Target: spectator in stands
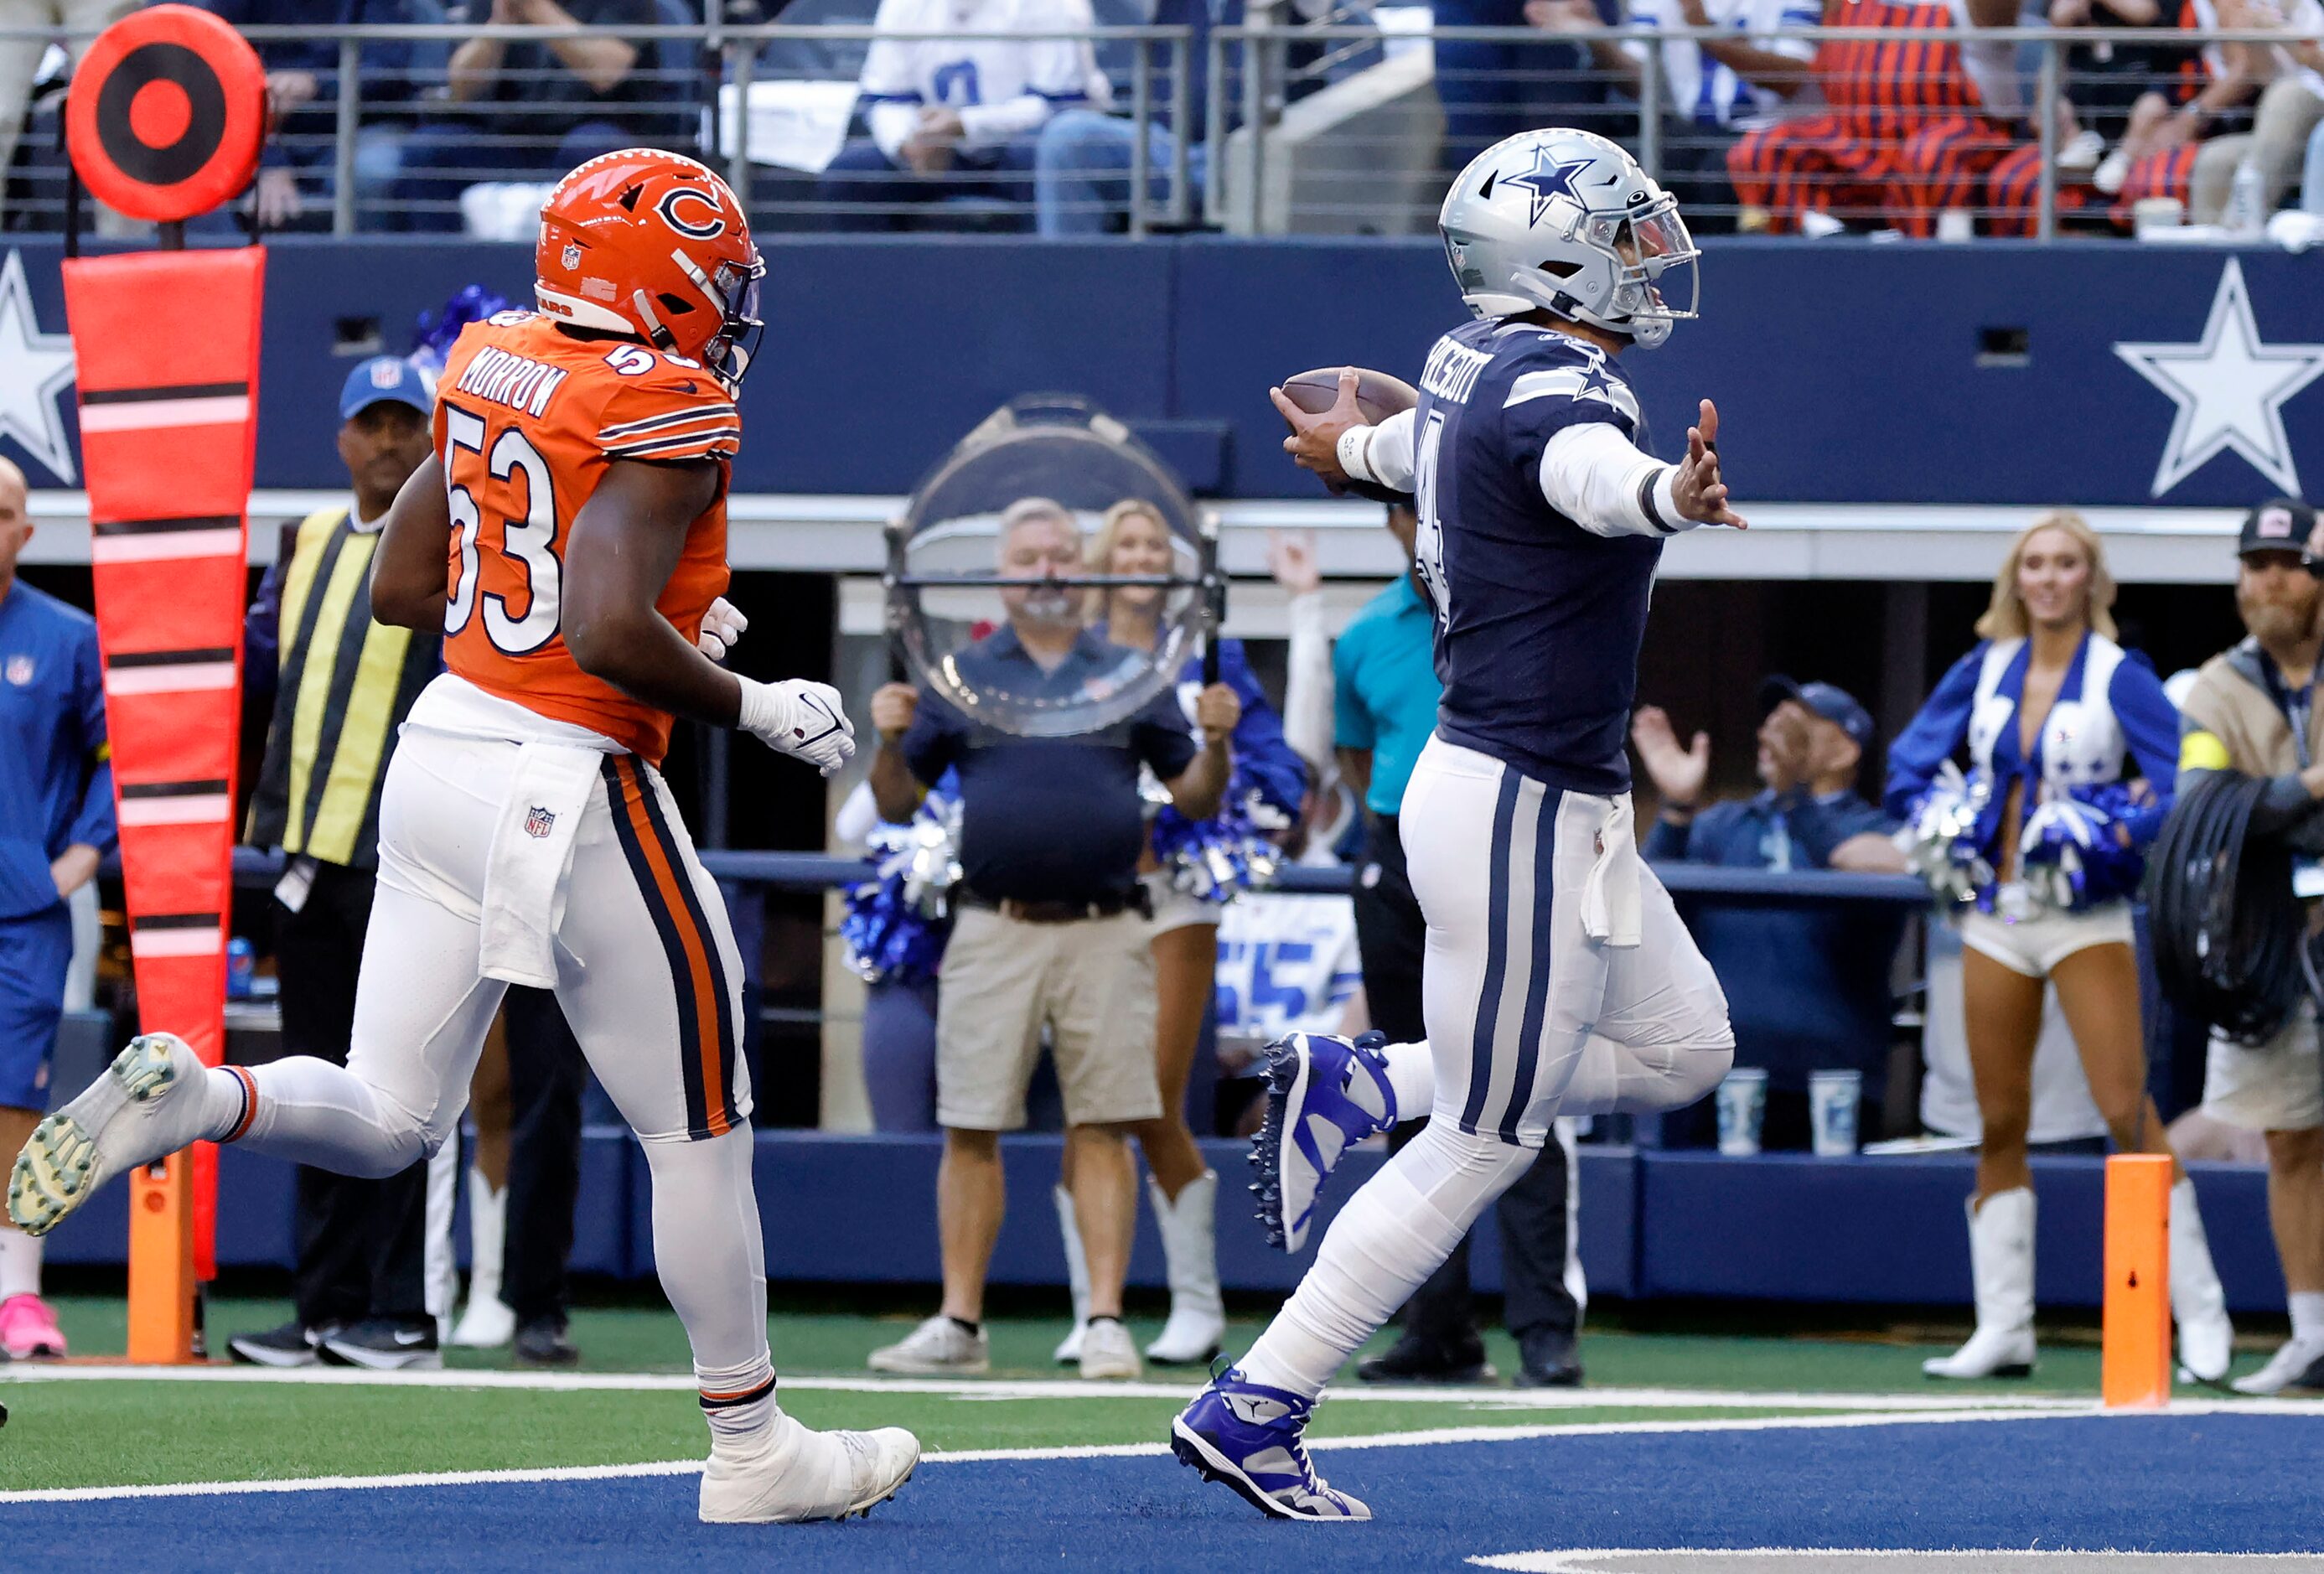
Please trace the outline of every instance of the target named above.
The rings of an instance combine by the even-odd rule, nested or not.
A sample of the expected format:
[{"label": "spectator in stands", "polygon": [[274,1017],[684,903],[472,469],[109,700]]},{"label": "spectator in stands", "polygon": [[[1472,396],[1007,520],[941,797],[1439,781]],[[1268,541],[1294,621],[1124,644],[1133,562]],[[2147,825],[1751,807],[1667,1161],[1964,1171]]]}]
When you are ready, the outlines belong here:
[{"label": "spectator in stands", "polygon": [[[1818,26],[1823,14],[1820,0],[1632,0],[1628,22],[1665,29],[1718,27],[1734,29],[1735,37],[1708,41],[1674,40],[1655,46],[1668,105],[1664,113],[1659,179],[1677,193],[1696,232],[1720,229],[1735,199],[1726,171],[1726,149],[1745,132],[1783,119],[1790,101],[1809,85],[1815,46],[1803,38],[1780,36],[1780,30]],[[1646,44],[1594,40],[1588,46],[1598,67],[1635,97],[1642,91]],[[1599,14],[1589,0],[1526,0],[1526,17],[1534,26],[1552,32],[1599,27]]]},{"label": "spectator in stands", "polygon": [[[2064,89],[2058,106],[2058,166],[2061,176],[2088,177],[2128,131],[2130,113],[2138,101],[2181,68],[2188,51],[2169,41],[2178,15],[2161,0],[2049,0],[2045,20],[2054,28],[2155,29],[2153,44],[2079,44],[2067,49],[2061,65]],[[2117,190],[2126,161],[2118,169],[2113,189]]]},{"label": "spectator in stands", "polygon": [[[2207,143],[2195,157],[2185,184],[2190,219],[2197,224],[2224,221],[2240,231],[2258,230],[2289,191],[2312,133],[2324,119],[2324,2],[2295,0],[2282,7],[2273,0],[2218,0],[2218,14],[2223,25],[2284,32],[2282,44],[2221,46],[2239,51],[2250,83],[2260,90],[2249,131],[2231,131]],[[2238,207],[2237,180],[2245,185]]]},{"label": "spectator in stands", "polygon": [[[206,7],[238,27],[291,26],[313,30],[304,38],[263,41],[255,46],[264,65],[272,129],[251,198],[260,228],[328,228],[336,185],[336,115],[339,89],[339,41],[327,32],[338,27],[440,24],[445,15],[437,0],[207,0]],[[441,42],[374,39],[360,45],[358,78],[360,104],[353,152],[358,223],[391,198],[401,168],[401,148],[413,129],[410,110],[424,90],[442,82],[447,51]],[[393,227],[377,221],[366,227]]]},{"label": "spectator in stands", "polygon": [[[0,37],[0,218],[5,218],[6,173],[12,167],[33,87],[49,43],[36,35],[19,38]],[[49,28],[94,33],[138,7],[139,0],[0,0],[0,32],[19,31],[30,35]],[[73,41],[69,51],[76,68],[89,41],[87,38]]]},{"label": "spectator in stands", "polygon": [[881,0],[875,24],[883,34],[953,31],[956,36],[938,39],[875,38],[865,58],[860,86],[870,137],[849,142],[825,169],[820,193],[835,229],[904,229],[928,204],[971,201],[988,209],[1003,204],[1010,226],[1028,228],[1037,135],[1057,108],[1107,101],[1109,90],[1086,37],[1042,37],[1044,33],[1085,33],[1095,24],[1089,0]]},{"label": "spectator in stands", "polygon": [[[2147,1086],[2131,902],[2096,879],[2081,884],[2070,906],[2052,906],[2024,879],[2019,833],[2034,813],[2143,777],[2142,799],[2106,823],[2126,851],[2144,847],[2166,812],[2178,764],[2178,718],[2150,664],[2114,643],[2113,588],[2097,532],[2077,514],[2055,511],[2022,532],[1996,575],[1989,607],[1976,625],[1980,642],[1955,664],[1890,750],[1885,808],[1906,820],[1945,762],[1964,748],[1985,791],[1969,839],[1985,874],[1976,907],[1962,916],[1964,1014],[1982,1125],[1975,1192],[1968,1204],[1977,1330],[1958,1353],[1923,1364],[1930,1376],[1965,1378],[2024,1374],[2034,1359],[2034,1197],[2026,1155],[2032,1073],[2045,990],[2054,985],[2098,1105],[2121,1150],[2169,1154],[2172,1148]],[[2172,1192],[2170,1277],[2181,1363],[2207,1383],[2225,1376],[2233,1339],[2191,1183],[2181,1173]]]},{"label": "spectator in stands", "polygon": [[[1141,765],[1168,787],[1175,807],[1194,818],[1216,813],[1228,780],[1228,741],[1240,713],[1233,687],[1211,685],[1197,702],[1198,745],[1173,694],[1164,693],[1128,721],[1094,734],[1042,739],[1003,732],[970,718],[937,695],[891,683],[874,695],[872,716],[881,738],[870,777],[882,818],[903,822],[927,785],[955,769],[963,813],[954,923],[939,973],[936,1090],[946,1144],[937,1183],[944,1283],[943,1307],[904,1340],[872,1354],[874,1370],[927,1374],[978,1373],[990,1365],[982,1317],[986,1275],[1005,1209],[999,1135],[1025,1124],[1025,1097],[1046,1026],[1064,1095],[1074,1210],[1091,1285],[1079,1367],[1085,1377],[1133,1377],[1141,1363],[1120,1314],[1137,1199],[1126,1132],[1163,1114],[1156,1077],[1156,970],[1137,865],[1145,839],[1139,779]],[[1001,590],[1008,623],[957,657],[963,678],[1023,695],[1071,695],[1111,660],[1084,621],[1084,542],[1072,513],[1056,502],[1033,497],[1010,505],[1000,522],[1000,572],[1040,583]]]},{"label": "spectator in stands", "polygon": [[[245,621],[246,666],[268,671],[274,704],[244,840],[285,853],[287,869],[273,891],[283,1052],[345,1063],[350,1046],[359,967],[377,876],[377,820],[385,769],[402,716],[441,668],[439,640],[373,621],[367,572],[390,503],[430,452],[431,387],[420,373],[402,358],[380,355],[355,365],[341,391],[338,453],[353,482],[350,502],[318,510],[298,527],[291,549],[268,574]],[[423,1263],[426,1162],[383,1180],[357,1179],[304,1165],[298,1170],[293,1318],[280,1327],[228,1339],[234,1360],[272,1367],[307,1366],[324,1359],[382,1369],[441,1367],[439,1330],[427,1306]]]},{"label": "spectator in stands", "polygon": [[[554,179],[587,159],[635,145],[686,143],[666,106],[660,49],[655,41],[586,35],[512,41],[494,37],[470,38],[452,52],[447,65],[448,97],[472,113],[431,118],[405,145],[400,192],[409,229],[447,232],[461,229],[460,192],[477,180]],[[653,0],[493,0],[484,21],[494,25],[548,29],[652,26],[663,20]]]},{"label": "spectator in stands", "polygon": [[[1369,1024],[1394,1043],[1416,1043],[1427,1037],[1422,1008],[1422,967],[1427,927],[1406,876],[1398,816],[1408,778],[1434,728],[1442,690],[1432,655],[1435,619],[1413,568],[1357,612],[1333,652],[1335,737],[1342,775],[1361,796],[1369,812],[1367,854],[1352,895]],[[1496,1205],[1503,1254],[1506,1324],[1520,1347],[1522,1383],[1570,1387],[1582,1381],[1576,1339],[1587,1293],[1579,1261],[1572,1187],[1574,1123],[1560,1118],[1536,1161]],[[1493,1376],[1477,1326],[1465,1239],[1405,1307],[1403,1333],[1390,1350],[1358,1364],[1364,1382],[1480,1382]],[[1408,506],[1389,508],[1388,527],[1411,562],[1417,521]],[[1420,1135],[1425,1119],[1400,1124],[1389,1141],[1397,1148]]]},{"label": "spectator in stands", "polygon": [[1829,108],[1750,131],[1729,150],[1726,163],[1742,209],[1738,227],[1827,233],[1881,213],[1901,233],[1923,237],[1933,234],[1940,211],[1974,208],[1982,199],[1986,177],[2016,145],[2006,125],[2017,114],[2020,90],[2007,45],[1963,45],[1923,36],[1933,30],[2015,24],[2016,0],[1826,0],[1825,26],[1892,29],[1895,36],[1873,41],[1828,40],[1817,47],[1812,82]]},{"label": "spectator in stands", "polygon": [[[1572,43],[1459,41],[1439,37],[1434,41],[1434,81],[1445,118],[1443,161],[1448,172],[1457,172],[1484,149],[1509,136],[1544,124],[1566,124],[1614,135],[1634,121],[1629,112],[1608,112],[1605,78],[1593,69],[1590,51]],[[1526,0],[1432,0],[1433,27],[1521,29],[1526,24]],[[1620,0],[1582,0],[1602,25],[1617,25],[1621,20]]]},{"label": "spectator in stands", "polygon": [[[1134,121],[1096,106],[1061,107],[1040,127],[1035,151],[1036,229],[1045,237],[1105,233],[1125,218],[1138,133]],[[1187,124],[1174,124],[1167,60],[1156,52],[1157,71],[1146,150],[1149,202],[1158,207],[1169,200],[1171,174],[1178,143],[1185,141],[1190,218],[1199,218],[1208,183],[1210,151],[1206,143],[1211,29],[1244,25],[1243,0],[1155,0],[1150,26],[1187,27],[1192,34],[1185,59]]]},{"label": "spectator in stands", "polygon": [[[17,560],[32,532],[25,478],[14,464],[0,458],[0,1153],[10,1164],[32,1135],[48,1101],[48,1083],[74,946],[69,899],[92,879],[116,836],[103,681],[95,620],[16,579]],[[66,1355],[66,1341],[42,1292],[42,1243],[0,1217],[0,1356],[11,1360]]]},{"label": "spectator in stands", "polygon": [[[1157,999],[1157,1054],[1162,1115],[1131,1128],[1150,1174],[1150,1196],[1162,1238],[1172,1306],[1169,1322],[1146,1352],[1158,1365],[1201,1365],[1216,1354],[1225,1321],[1217,1269],[1214,1223],[1219,1179],[1206,1165],[1186,1117],[1186,1094],[1214,983],[1222,904],[1177,886],[1175,870],[1159,863],[1150,844],[1139,865],[1148,897]],[[1220,682],[1234,690],[1241,710],[1231,741],[1232,794],[1258,801],[1236,805],[1288,826],[1297,820],[1305,796],[1305,774],[1238,640],[1218,640]],[[1132,498],[1110,508],[1089,547],[1092,572],[1117,575],[1189,575],[1196,569],[1191,547],[1177,541],[1158,508]],[[1100,593],[1093,633],[1109,643],[1153,652],[1161,640],[1171,592],[1160,585],[1123,585]],[[1059,1363],[1078,1360],[1086,1270],[1078,1255],[1074,1220],[1074,1155],[1069,1150],[1056,1199],[1076,1303],[1076,1329],[1056,1353]],[[1177,695],[1200,693],[1204,658],[1190,654],[1177,677]],[[1191,713],[1184,720],[1191,734],[1201,731]]]},{"label": "spectator in stands", "polygon": [[[2126,215],[2134,203],[2151,197],[2170,197],[2187,202],[2199,161],[2209,172],[2219,167],[2220,156],[2207,150],[2227,133],[2250,125],[2250,104],[2265,79],[2256,74],[2265,64],[2257,52],[2244,44],[2211,43],[2196,51],[2180,51],[2181,81],[2174,84],[2165,78],[2139,94],[2130,106],[2121,138],[2097,168],[2091,183],[2102,197],[2117,198]],[[2222,24],[2222,14],[2207,0],[2187,0],[2180,19],[2186,28],[2215,28]],[[2031,194],[1997,189],[1996,204],[2013,207],[2031,200]],[[2226,0],[2225,14],[2244,16],[2242,0]],[[2207,179],[2206,185],[2218,185],[2224,204],[2225,181]],[[2231,172],[2236,160],[2230,148],[2225,165]],[[2203,222],[2214,222],[2219,214],[2216,206]]]},{"label": "spectator in stands", "polygon": [[[1753,798],[1704,805],[1711,760],[1710,739],[1700,732],[1683,748],[1666,713],[1643,706],[1634,720],[1633,742],[1662,803],[1642,850],[1646,858],[1748,869],[1903,872],[1905,859],[1890,839],[1894,823],[1857,792],[1858,774],[1875,729],[1861,704],[1835,686],[1774,677],[1761,685],[1757,770],[1764,788]],[[1901,939],[1904,916],[1895,907],[1711,906],[1688,913],[1689,925],[1725,990],[1736,1036],[1736,1063],[1769,1072],[1762,1144],[1773,1150],[1810,1146],[1807,1078],[1816,1069],[1855,1069],[1863,1072],[1865,1097],[1858,1130],[1876,1132],[1892,1031],[1891,971]],[[1665,1120],[1665,1141],[1678,1125],[1702,1144],[1712,1137],[1711,1100]]]},{"label": "spectator in stands", "polygon": [[[2221,769],[2272,779],[2268,796],[2252,812],[2251,833],[2282,838],[2312,869],[2324,846],[2324,766],[2310,748],[2313,685],[2324,631],[2318,627],[2324,595],[2303,563],[2303,551],[2318,547],[2316,513],[2296,501],[2278,497],[2254,508],[2241,529],[2236,597],[2248,638],[2205,664],[2181,704],[2181,785],[2188,786],[2194,772]],[[2315,1001],[2308,997],[2272,1043],[2253,1049],[2214,1036],[2208,1050],[2203,1110],[2220,1123],[2265,1134],[2269,1212],[2288,1298],[2292,1338],[2263,1369],[2234,1383],[2239,1392],[2258,1394],[2324,1386],[2324,1072],[2320,1072]]]}]

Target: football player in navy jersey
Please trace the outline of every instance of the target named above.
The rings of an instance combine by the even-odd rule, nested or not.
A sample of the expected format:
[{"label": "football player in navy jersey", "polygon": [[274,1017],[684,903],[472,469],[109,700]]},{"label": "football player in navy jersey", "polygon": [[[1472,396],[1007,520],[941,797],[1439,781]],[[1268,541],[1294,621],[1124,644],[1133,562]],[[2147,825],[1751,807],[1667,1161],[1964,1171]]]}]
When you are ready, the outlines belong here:
[{"label": "football player in navy jersey", "polygon": [[1683,462],[1666,465],[1638,449],[1639,404],[1618,357],[1629,345],[1658,346],[1692,309],[1696,250],[1674,201],[1612,142],[1554,128],[1510,138],[1482,153],[1458,178],[1439,216],[1449,262],[1476,320],[1441,337],[1428,355],[1415,410],[1363,425],[1351,372],[1332,410],[1308,417],[1277,391],[1296,460],[1335,486],[1353,480],[1416,494],[1418,566],[1436,615],[1435,658],[1444,691],[1436,730],[1414,769],[1401,815],[1411,885],[1429,923],[1423,985],[1428,1043],[1397,1046],[1296,1034],[1276,1045],[1259,1169],[1271,1235],[1303,1234],[1316,1191],[1345,1147],[1405,1116],[1430,1113],[1429,1127],[1355,1193],[1326,1235],[1314,1266],[1257,1345],[1176,1418],[1172,1444],[1179,1458],[1274,1515],[1307,1520],[1369,1519],[1367,1506],[1318,1477],[1301,1440],[1315,1400],[1332,1376],[1446,1256],[1483,1209],[1533,1163],[1558,1114],[1673,1109],[1704,1095],[1729,1069],[1734,1046],[1723,994],[1663,888],[1636,852],[1626,741],[1653,576],[1665,537],[1702,524],[1744,527],[1720,474],[1716,410],[1705,400]]}]

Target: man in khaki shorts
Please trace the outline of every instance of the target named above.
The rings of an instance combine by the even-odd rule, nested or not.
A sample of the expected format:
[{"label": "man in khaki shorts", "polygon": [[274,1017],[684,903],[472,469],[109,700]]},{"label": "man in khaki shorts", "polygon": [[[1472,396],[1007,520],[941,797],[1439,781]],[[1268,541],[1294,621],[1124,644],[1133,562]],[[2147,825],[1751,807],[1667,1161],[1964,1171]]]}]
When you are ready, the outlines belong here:
[{"label": "man in khaki shorts", "polygon": [[[2205,664],[2182,703],[2181,792],[2194,770],[2227,769],[2271,779],[2268,794],[2252,812],[2251,833],[2282,836],[2296,853],[2294,889],[2304,897],[2324,895],[2324,768],[2312,700],[2320,643],[2319,615],[2324,594],[2315,573],[2315,514],[2300,502],[2276,498],[2254,508],[2241,529],[2236,600],[2250,637]],[[2214,1036],[2207,1057],[2204,1110],[2223,1124],[2263,1131],[2268,1147],[2270,1220],[2288,1290],[2292,1338],[2264,1368],[2232,1384],[2248,1395],[2324,1386],[2324,1084],[2314,1004],[2303,999],[2291,1020],[2269,1045],[2250,1048]]]},{"label": "man in khaki shorts", "polygon": [[[1154,965],[1136,868],[1146,839],[1139,784],[1141,765],[1168,787],[1174,806],[1194,818],[1215,814],[1229,777],[1227,742],[1240,713],[1233,689],[1214,684],[1198,700],[1201,747],[1188,735],[1175,692],[1166,691],[1134,716],[1096,732],[1053,739],[1019,736],[971,719],[941,697],[892,683],[874,695],[872,714],[881,739],[870,779],[883,819],[908,820],[927,784],[954,769],[963,814],[955,921],[939,976],[936,1069],[938,1121],[946,1134],[937,1187],[944,1295],[940,1312],[870,1358],[873,1369],[910,1374],[979,1374],[990,1367],[982,1314],[986,1275],[1005,1209],[999,1135],[1026,1124],[1026,1096],[1046,1026],[1063,1094],[1076,1219],[1091,1277],[1090,1321],[1080,1356],[1084,1377],[1136,1377],[1141,1366],[1120,1313],[1135,1217],[1135,1178],[1123,1127],[1158,1116]],[[1006,510],[999,527],[999,573],[1044,583],[1002,589],[1008,623],[957,657],[961,676],[978,689],[1063,699],[1112,668],[1120,656],[1084,626],[1083,540],[1075,517],[1055,502],[1027,498]]]}]

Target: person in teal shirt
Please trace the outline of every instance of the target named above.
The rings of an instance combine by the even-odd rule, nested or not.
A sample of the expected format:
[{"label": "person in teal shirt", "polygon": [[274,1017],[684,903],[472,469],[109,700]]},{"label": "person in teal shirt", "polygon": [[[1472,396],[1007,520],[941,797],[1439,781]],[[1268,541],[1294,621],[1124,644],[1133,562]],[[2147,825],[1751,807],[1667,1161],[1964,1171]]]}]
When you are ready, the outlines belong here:
[{"label": "person in teal shirt", "polygon": [[[1408,572],[1362,607],[1340,636],[1333,652],[1334,746],[1342,776],[1367,807],[1366,853],[1352,896],[1370,1025],[1398,1044],[1425,1039],[1421,983],[1426,925],[1406,877],[1398,825],[1401,801],[1415,764],[1435,727],[1442,689],[1434,658],[1435,615],[1414,573]],[[1582,1381],[1576,1342],[1584,1285],[1569,1225],[1572,1125],[1562,1121],[1536,1163],[1497,1203],[1503,1248],[1506,1321],[1522,1353],[1521,1383],[1568,1387]],[[1364,1381],[1480,1382],[1491,1376],[1475,1321],[1465,1240],[1406,1304],[1404,1334],[1389,1351],[1358,1364]],[[1411,560],[1416,520],[1409,509],[1390,507],[1387,524]],[[1417,1135],[1425,1122],[1407,1121],[1390,1138],[1396,1147]]]}]

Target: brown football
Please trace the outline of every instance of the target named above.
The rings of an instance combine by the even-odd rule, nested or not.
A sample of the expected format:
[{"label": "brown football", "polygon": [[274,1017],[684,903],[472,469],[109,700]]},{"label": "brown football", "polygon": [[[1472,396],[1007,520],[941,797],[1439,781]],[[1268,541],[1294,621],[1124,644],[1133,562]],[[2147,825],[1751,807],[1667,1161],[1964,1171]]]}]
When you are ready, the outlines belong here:
[{"label": "brown football", "polygon": [[[1375,425],[1417,404],[1417,391],[1410,385],[1387,373],[1358,367],[1357,401],[1364,421]],[[1286,396],[1304,411],[1314,415],[1329,410],[1336,400],[1340,375],[1344,367],[1316,368],[1286,380],[1282,386]]]},{"label": "brown football", "polygon": [[[1417,405],[1417,391],[1410,385],[1387,373],[1358,367],[1357,403],[1364,422],[1375,425]],[[1336,401],[1342,367],[1317,368],[1288,379],[1281,385],[1286,397],[1305,413],[1319,414],[1331,409]],[[1409,504],[1411,494],[1400,493],[1369,483],[1351,482],[1345,490],[1374,501],[1392,504]]]}]

